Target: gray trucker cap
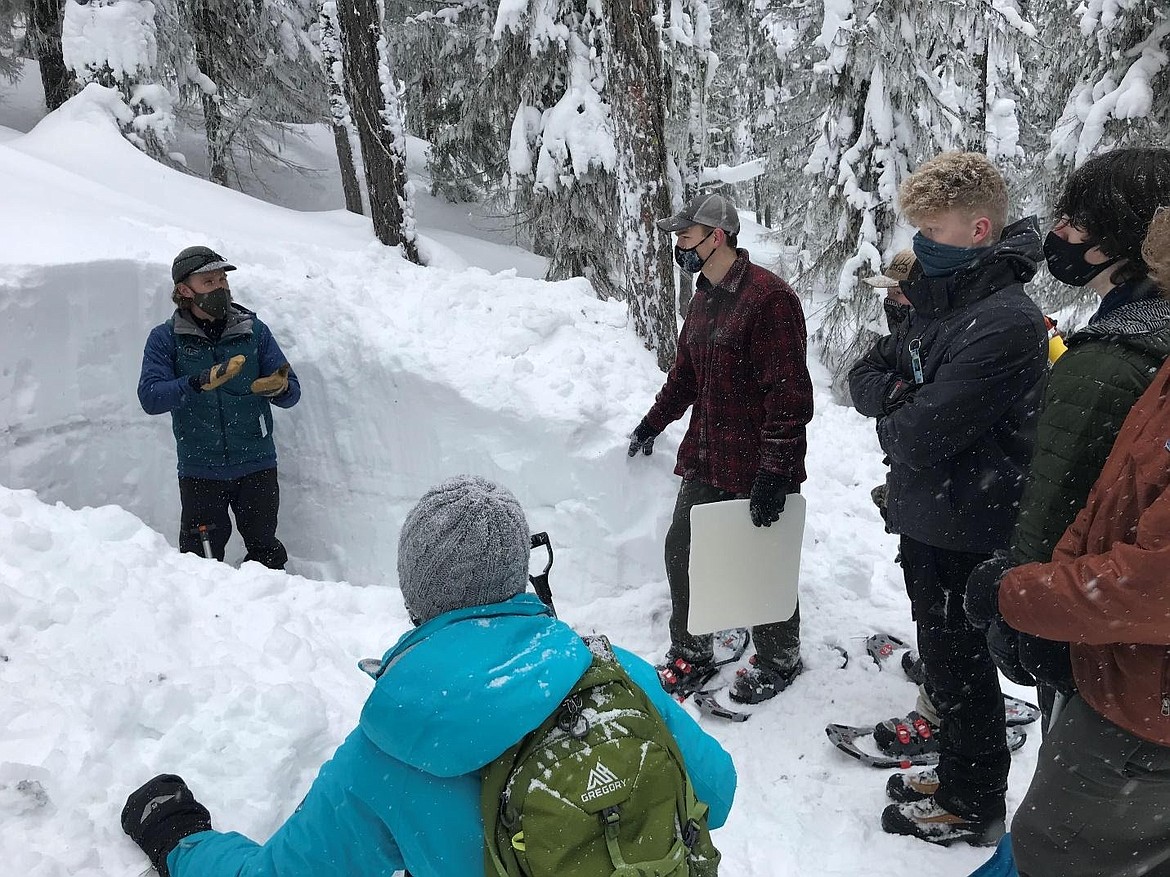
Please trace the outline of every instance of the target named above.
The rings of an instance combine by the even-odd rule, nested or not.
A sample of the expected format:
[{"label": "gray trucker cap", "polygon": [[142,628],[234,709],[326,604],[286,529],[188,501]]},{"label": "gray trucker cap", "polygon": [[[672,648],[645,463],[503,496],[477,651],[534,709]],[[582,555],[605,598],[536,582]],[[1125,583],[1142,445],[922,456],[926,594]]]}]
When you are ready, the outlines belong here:
[{"label": "gray trucker cap", "polygon": [[740,227],[740,220],[734,204],[731,200],[720,194],[709,193],[697,195],[678,213],[670,217],[657,220],[656,224],[660,230],[670,233],[682,231],[694,225],[702,225],[714,228],[719,228],[731,234],[738,234]]}]

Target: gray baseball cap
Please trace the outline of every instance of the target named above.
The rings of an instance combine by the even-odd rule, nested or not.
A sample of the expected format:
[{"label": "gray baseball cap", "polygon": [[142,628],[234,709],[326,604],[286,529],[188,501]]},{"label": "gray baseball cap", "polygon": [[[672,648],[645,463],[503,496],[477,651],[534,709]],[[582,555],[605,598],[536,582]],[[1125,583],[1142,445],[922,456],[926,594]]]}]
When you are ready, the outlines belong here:
[{"label": "gray baseball cap", "polygon": [[670,217],[657,220],[656,224],[660,230],[670,233],[682,231],[694,225],[702,225],[714,228],[719,228],[731,234],[738,234],[740,227],[740,220],[734,203],[728,198],[720,194],[709,193],[695,196],[680,212]]}]

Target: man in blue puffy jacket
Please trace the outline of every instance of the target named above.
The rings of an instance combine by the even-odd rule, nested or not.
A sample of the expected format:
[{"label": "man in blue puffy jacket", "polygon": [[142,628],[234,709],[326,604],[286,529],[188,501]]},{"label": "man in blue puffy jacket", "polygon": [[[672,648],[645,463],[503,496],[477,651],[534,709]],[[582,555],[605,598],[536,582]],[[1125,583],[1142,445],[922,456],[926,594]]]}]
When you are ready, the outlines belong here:
[{"label": "man in blue puffy jacket", "polygon": [[[403,635],[372,674],[377,679],[356,727],[321,770],[300,806],[266,843],[212,830],[210,817],[179,776],[159,775],[131,794],[122,815],[122,826],[165,877],[326,877],[330,875],[386,877],[405,868],[415,877],[470,877],[484,874],[484,828],[480,812],[481,770],[550,716],[592,661],[585,641],[526,590],[530,536],[523,512],[511,492],[482,478],[458,477],[429,490],[405,520],[399,543],[398,572],[404,603],[416,627]],[[658,709],[676,740],[699,799],[709,806],[708,824],[712,829],[726,822],[737,777],[729,755],[659,686],[653,666],[623,650],[614,648],[623,666]]]},{"label": "man in blue puffy jacket", "polygon": [[273,569],[283,569],[288,554],[276,535],[279,504],[279,491],[271,405],[290,409],[300,398],[300,384],[270,330],[254,313],[233,302],[226,272],[236,268],[207,246],[194,246],[181,251],[172,264],[174,315],[152,331],[146,342],[138,390],[141,405],[148,414],[170,413],[177,447],[181,507],[180,552],[205,553],[205,544],[220,562],[233,528],[227,512],[231,509],[247,550],[246,560],[255,560]]}]

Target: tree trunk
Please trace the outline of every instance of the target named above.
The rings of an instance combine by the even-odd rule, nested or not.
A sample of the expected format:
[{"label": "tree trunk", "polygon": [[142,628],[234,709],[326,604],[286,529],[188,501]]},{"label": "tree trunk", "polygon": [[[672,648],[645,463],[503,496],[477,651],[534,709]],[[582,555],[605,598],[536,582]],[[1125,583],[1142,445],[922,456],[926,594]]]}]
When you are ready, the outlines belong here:
[{"label": "tree trunk", "polygon": [[396,94],[391,87],[384,90],[380,70],[389,68],[389,59],[383,56],[384,39],[380,6],[377,0],[339,0],[336,4],[341,33],[342,59],[347,96],[360,144],[375,235],[386,246],[401,247],[406,258],[417,263],[419,259],[406,197],[405,145],[390,126],[402,118]]},{"label": "tree trunk", "polygon": [[63,17],[61,0],[31,0],[29,15],[29,42],[33,46],[38,62],[44,90],[45,106],[50,111],[56,110],[73,94],[76,83],[73,73],[65,65],[62,48],[62,23]]},{"label": "tree trunk", "polygon": [[354,161],[349,129],[344,126],[336,124],[332,125],[339,165],[346,210],[359,215],[364,215],[364,210],[360,185]]},{"label": "tree trunk", "polygon": [[201,97],[208,150],[209,167],[208,176],[210,181],[226,187],[228,183],[228,158],[221,98],[219,90],[222,86],[222,78],[216,52],[216,48],[225,30],[212,8],[216,0],[195,0],[192,9],[192,21],[196,63],[201,73],[217,86],[217,92],[210,94],[201,89]]},{"label": "tree trunk", "polygon": [[340,39],[336,5],[324,4],[320,14],[322,62],[328,82],[328,91],[332,125],[344,197],[347,210],[358,215],[364,214],[361,188],[354,162],[353,149],[351,137],[354,133],[350,107],[345,97],[343,68],[340,53]]},{"label": "tree trunk", "polygon": [[637,333],[656,351],[659,368],[666,372],[674,362],[677,334],[671,240],[655,226],[655,219],[671,214],[671,202],[667,186],[667,157],[665,143],[665,104],[660,36],[653,17],[657,11],[654,0],[606,0],[604,9],[610,26],[610,50],[607,54],[607,88],[613,114],[616,144],[619,161],[617,174],[621,223],[619,239],[625,239],[627,252],[625,279],[627,300]]}]

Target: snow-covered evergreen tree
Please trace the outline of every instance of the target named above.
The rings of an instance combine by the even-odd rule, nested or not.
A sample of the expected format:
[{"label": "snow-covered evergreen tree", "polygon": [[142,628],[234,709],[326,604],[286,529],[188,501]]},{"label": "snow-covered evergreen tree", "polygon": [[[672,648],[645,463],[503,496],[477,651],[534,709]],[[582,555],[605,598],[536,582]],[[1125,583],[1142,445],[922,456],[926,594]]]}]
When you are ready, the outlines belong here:
[{"label": "snow-covered evergreen tree", "polygon": [[[290,131],[289,124],[324,121],[328,109],[326,84],[310,30],[316,26],[318,14],[314,0],[252,0],[242,3],[225,3],[218,0],[178,0],[178,19],[173,33],[177,75],[186,97],[197,96],[202,106],[208,145],[210,179],[225,186],[241,177],[235,162],[260,156],[269,161],[281,162],[281,141]],[[187,39],[193,41],[187,55]]]},{"label": "snow-covered evergreen tree", "polygon": [[1041,6],[1047,22],[1063,19],[1076,25],[1077,52],[1065,52],[1060,63],[1061,77],[1068,87],[1061,94],[1065,106],[1051,133],[1049,157],[1058,175],[1063,176],[1096,153],[1120,146],[1165,142],[1170,123],[1170,8],[1161,0],[1089,0],[1072,4],[1064,0],[1049,0]]},{"label": "snow-covered evergreen tree", "polygon": [[118,91],[122,99],[118,120],[124,134],[132,143],[157,158],[165,157],[174,126],[173,95],[157,78],[158,51],[155,24],[156,5],[146,0],[89,0],[85,3],[67,0],[62,28],[62,48],[64,61],[82,84],[93,83]]},{"label": "snow-covered evergreen tree", "polygon": [[428,163],[432,192],[454,202],[482,200],[503,209],[509,138],[519,87],[529,55],[526,43],[511,30],[495,38],[496,3],[485,0],[465,0],[444,5],[415,0],[396,4],[388,17],[387,32],[400,60],[396,72],[407,84],[405,109],[413,132],[430,143]]},{"label": "snow-covered evergreen tree", "polygon": [[828,0],[818,41],[827,55],[813,70],[819,79],[812,88],[826,106],[820,119],[819,134],[804,169],[812,195],[801,241],[804,276],[831,293],[821,334],[822,357],[839,379],[869,344],[881,304],[872,291],[857,282],[861,275],[878,272],[884,259],[907,243],[908,230],[899,228],[896,193],[903,178],[925,159],[948,149],[976,150],[1013,163],[1021,158],[1017,97],[1026,80],[1015,46],[1018,40],[1034,38],[1035,32],[1020,16],[1013,0],[978,6],[959,2],[926,4],[905,0]]}]

